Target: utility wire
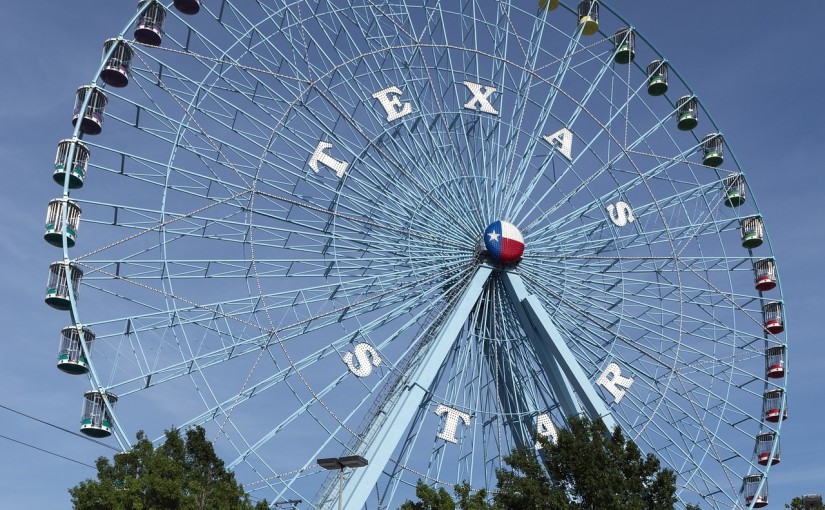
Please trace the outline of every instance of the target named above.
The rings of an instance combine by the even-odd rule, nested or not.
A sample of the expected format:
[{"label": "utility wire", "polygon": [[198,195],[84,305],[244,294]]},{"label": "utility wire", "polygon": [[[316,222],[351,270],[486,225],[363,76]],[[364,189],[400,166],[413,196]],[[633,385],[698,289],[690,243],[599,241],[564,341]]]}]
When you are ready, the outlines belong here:
[{"label": "utility wire", "polygon": [[116,451],[120,451],[119,449],[111,445],[59,426],[57,425],[29,415],[20,411],[13,409],[4,405],[0,404],[0,408],[2,408],[22,416],[57,429],[97,444]]},{"label": "utility wire", "polygon": [[1,438],[23,445],[40,451],[75,463],[94,469],[96,469],[96,466],[91,465],[56,453],[21,441],[14,439],[4,435],[0,434],[0,438]]}]

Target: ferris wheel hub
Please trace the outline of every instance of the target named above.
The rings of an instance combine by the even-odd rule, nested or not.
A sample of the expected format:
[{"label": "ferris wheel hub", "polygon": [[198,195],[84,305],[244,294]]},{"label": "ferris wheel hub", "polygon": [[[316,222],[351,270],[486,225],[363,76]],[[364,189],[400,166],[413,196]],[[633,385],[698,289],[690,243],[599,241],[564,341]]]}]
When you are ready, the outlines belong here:
[{"label": "ferris wheel hub", "polygon": [[497,220],[489,225],[485,230],[484,235],[484,244],[489,255],[496,261],[502,263],[514,263],[521,260],[524,250],[524,240],[521,232],[514,224],[501,220]]}]

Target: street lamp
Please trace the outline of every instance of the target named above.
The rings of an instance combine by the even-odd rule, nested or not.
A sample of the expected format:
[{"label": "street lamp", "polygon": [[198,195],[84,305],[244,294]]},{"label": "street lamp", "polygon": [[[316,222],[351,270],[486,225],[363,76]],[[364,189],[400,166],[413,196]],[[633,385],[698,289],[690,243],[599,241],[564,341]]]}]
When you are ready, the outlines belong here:
[{"label": "street lamp", "polygon": [[348,456],[337,458],[325,458],[317,459],[317,464],[327,470],[339,470],[339,485],[338,510],[342,510],[343,484],[343,472],[344,468],[358,468],[367,466],[368,462],[364,457],[357,455],[353,456]]}]

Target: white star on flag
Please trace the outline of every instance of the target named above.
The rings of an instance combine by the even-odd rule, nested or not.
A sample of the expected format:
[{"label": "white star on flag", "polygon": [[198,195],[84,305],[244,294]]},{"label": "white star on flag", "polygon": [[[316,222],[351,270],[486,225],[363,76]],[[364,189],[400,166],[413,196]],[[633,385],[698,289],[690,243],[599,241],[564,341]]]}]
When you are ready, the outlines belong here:
[{"label": "white star on flag", "polygon": [[488,234],[488,236],[491,241],[498,241],[500,234],[496,232],[492,232]]}]

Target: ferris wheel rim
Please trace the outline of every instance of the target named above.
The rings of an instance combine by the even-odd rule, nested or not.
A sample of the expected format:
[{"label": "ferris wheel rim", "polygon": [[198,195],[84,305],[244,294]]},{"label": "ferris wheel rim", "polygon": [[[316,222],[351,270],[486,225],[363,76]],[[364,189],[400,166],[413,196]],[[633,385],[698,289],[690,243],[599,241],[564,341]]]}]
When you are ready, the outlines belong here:
[{"label": "ferris wheel rim", "polygon": [[[253,255],[252,265],[253,271],[255,275],[255,280],[258,286],[258,293],[257,293],[260,298],[265,298],[265,293],[261,287],[261,280],[267,276],[262,276],[258,274],[257,266],[256,265],[255,258]],[[250,192],[250,200],[253,204],[257,195],[257,186],[260,182],[257,177],[252,179],[252,186]],[[182,313],[187,311],[187,307],[179,308],[178,307],[179,300],[174,299],[169,300],[173,303],[172,306],[174,309],[174,313]],[[92,370],[92,376],[95,381],[95,386],[98,388],[103,388],[107,386],[100,383],[93,367]],[[77,306],[74,300],[73,295],[71,299],[72,304],[72,308],[74,316],[79,320],[79,316],[77,313]],[[250,218],[249,227],[249,232],[251,233],[255,230],[255,226],[251,218],[253,217],[253,213],[251,210],[249,214]],[[183,121],[177,124],[181,132],[185,129],[188,129],[188,126],[185,127]],[[64,259],[71,260],[68,256],[68,247],[64,245]],[[259,164],[256,169],[256,177],[260,173],[263,166],[263,164]],[[160,245],[163,250],[165,250],[167,246],[167,243],[161,240]],[[75,138],[79,133],[80,127],[78,122],[75,132]],[[655,195],[653,192],[649,190],[651,198],[656,202]],[[261,160],[263,163],[263,160],[266,155],[266,148],[261,156]],[[161,229],[160,231],[164,237],[167,234],[165,229]],[[174,152],[170,156],[170,165],[172,160],[175,157]],[[169,285],[172,285],[173,282],[171,276],[168,280]],[[291,365],[295,368],[297,372],[301,372],[297,369],[297,365],[293,364]],[[164,198],[166,195],[167,187],[164,186]],[[360,55],[353,58],[353,60],[364,57]],[[249,247],[254,250],[254,241]],[[564,94],[567,92],[559,88],[558,90]],[[717,421],[717,427],[721,425],[721,421]],[[781,301],[781,285],[779,291],[780,293],[779,298]],[[165,204],[161,209],[161,211],[165,211]],[[734,163],[737,169],[739,167],[738,163]],[[672,373],[668,380],[675,376]],[[130,25],[134,23],[134,18],[130,23]],[[664,214],[660,210],[660,215],[664,216]],[[633,160],[630,158],[627,159],[633,163]],[[681,283],[677,286],[680,288],[682,287]],[[766,240],[768,240],[769,245],[769,240],[766,235]],[[275,327],[271,324],[271,329]],[[679,329],[681,336],[681,326]],[[676,343],[681,344],[681,340]],[[265,144],[267,147],[271,144]],[[673,248],[673,251],[676,252],[675,248]],[[732,151],[728,153],[732,155]],[[680,273],[677,273],[677,277],[678,277]],[[727,390],[730,391],[730,386]],[[237,44],[240,41],[236,41]],[[717,129],[716,132],[720,132]],[[174,146],[178,146],[175,143]],[[674,360],[677,358],[674,356]],[[784,381],[783,384],[787,384]],[[194,100],[195,95],[192,99]],[[283,345],[281,343],[282,347],[283,349]],[[707,115],[707,112],[704,113]],[[389,131],[389,128],[386,130]],[[647,182],[643,180],[643,182]],[[252,207],[249,209],[253,209]],[[286,353],[286,349],[284,352]],[[289,356],[288,354],[287,352],[287,356]],[[779,423],[781,424],[781,420]],[[119,440],[121,439],[119,436]],[[173,291],[170,292],[174,293]],[[715,130],[715,124],[714,127]],[[767,470],[764,471],[767,472]],[[345,64],[340,64],[343,65]],[[519,66],[514,66],[517,67]],[[608,133],[609,135],[609,130]],[[165,203],[165,198],[164,201]],[[731,376],[732,378],[732,373]]]}]

